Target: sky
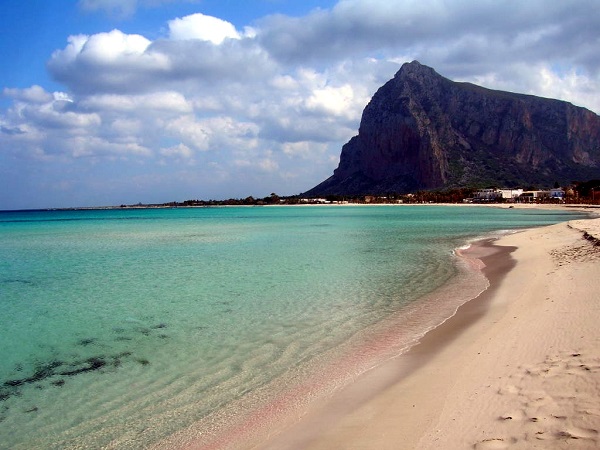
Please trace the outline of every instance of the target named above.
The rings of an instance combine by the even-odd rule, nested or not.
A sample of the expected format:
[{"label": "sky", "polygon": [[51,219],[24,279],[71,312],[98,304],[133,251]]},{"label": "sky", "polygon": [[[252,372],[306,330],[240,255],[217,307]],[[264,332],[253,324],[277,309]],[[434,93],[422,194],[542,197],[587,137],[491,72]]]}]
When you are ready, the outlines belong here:
[{"label": "sky", "polygon": [[97,206],[207,199],[219,199],[301,194],[330,176],[338,165],[341,146],[357,133],[362,111],[378,88],[394,76],[403,63],[418,60],[451,80],[472,82],[486,87],[562,99],[600,114],[600,11],[598,0],[301,0],[2,0],[0,10],[0,210]]}]

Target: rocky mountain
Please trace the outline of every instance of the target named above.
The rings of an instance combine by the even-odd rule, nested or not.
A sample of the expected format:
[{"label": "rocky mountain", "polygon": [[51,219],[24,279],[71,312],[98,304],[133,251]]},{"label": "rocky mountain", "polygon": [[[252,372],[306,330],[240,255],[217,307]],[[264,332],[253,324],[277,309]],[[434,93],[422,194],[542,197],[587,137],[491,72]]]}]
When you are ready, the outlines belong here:
[{"label": "rocky mountain", "polygon": [[488,89],[469,83],[455,82],[441,76],[431,68],[414,61],[403,65],[394,78],[379,89],[364,110],[358,134],[342,147],[339,165],[330,178],[303,194],[308,196],[404,193],[419,190],[457,187],[496,186],[503,187],[552,186],[557,182],[562,185],[578,180],[600,178],[600,117],[589,110],[562,101]]}]

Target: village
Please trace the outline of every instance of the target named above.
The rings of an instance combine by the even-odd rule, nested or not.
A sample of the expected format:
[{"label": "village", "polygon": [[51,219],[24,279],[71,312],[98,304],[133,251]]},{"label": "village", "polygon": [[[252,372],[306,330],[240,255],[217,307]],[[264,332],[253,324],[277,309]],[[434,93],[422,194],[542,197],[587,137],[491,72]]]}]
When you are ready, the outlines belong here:
[{"label": "village", "polygon": [[301,195],[281,196],[273,193],[263,198],[256,198],[252,196],[238,199],[214,200],[186,200],[182,202],[175,201],[163,204],[153,204],[121,205],[120,208],[171,207],[235,206],[299,205],[340,204],[422,204],[443,203],[466,204],[489,203],[547,203],[589,205],[600,205],[600,180],[590,180],[592,181],[574,183],[567,187],[557,187],[546,189],[501,188],[459,188],[439,190],[424,190],[406,194],[390,193],[383,195],[329,195],[322,197],[310,197]]},{"label": "village", "polygon": [[[472,198],[463,199],[465,203],[501,202],[535,203],[549,201],[563,203],[567,195],[567,191],[560,187],[547,190],[536,190],[510,189],[482,189],[475,192]],[[568,190],[569,198],[575,197],[575,190],[571,188]]]},{"label": "village", "polygon": [[438,191],[422,191],[401,195],[388,194],[384,196],[366,195],[361,197],[353,198],[334,196],[328,196],[324,198],[295,198],[294,202],[305,204],[360,203],[373,204],[395,203],[400,204],[431,203],[534,203],[585,204],[600,204],[600,180],[594,180],[582,183],[576,183],[566,188],[558,187],[547,189],[499,188],[476,189],[472,188],[461,188]]}]

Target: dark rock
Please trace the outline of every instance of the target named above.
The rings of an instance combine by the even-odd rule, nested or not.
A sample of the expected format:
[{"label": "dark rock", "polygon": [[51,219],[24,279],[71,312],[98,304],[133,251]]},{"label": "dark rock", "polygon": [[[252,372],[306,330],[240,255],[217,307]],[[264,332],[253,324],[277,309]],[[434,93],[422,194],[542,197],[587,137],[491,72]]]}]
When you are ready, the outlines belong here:
[{"label": "dark rock", "polygon": [[55,369],[65,364],[61,361],[51,361],[51,362],[38,366],[32,376],[20,379],[8,380],[4,382],[4,386],[11,387],[18,387],[23,385],[37,382],[53,376],[55,373]]},{"label": "dark rock", "polygon": [[303,194],[307,196],[383,194],[392,192],[405,193],[417,190],[472,186],[526,186],[531,185],[552,186],[556,182],[565,185],[573,181],[600,178],[600,117],[589,110],[562,101],[521,94],[492,90],[468,83],[454,82],[439,75],[431,68],[414,61],[403,65],[394,78],[379,89],[364,110],[358,134],[343,146],[338,167],[330,178]]},{"label": "dark rock", "polygon": [[85,361],[82,367],[77,368],[69,371],[62,372],[58,375],[65,376],[72,376],[101,369],[106,365],[106,361],[104,359],[97,357],[92,357]]},{"label": "dark rock", "polygon": [[27,381],[27,379],[17,379],[13,380],[8,380],[4,382],[4,386],[11,387],[17,387],[22,385],[26,383]]}]

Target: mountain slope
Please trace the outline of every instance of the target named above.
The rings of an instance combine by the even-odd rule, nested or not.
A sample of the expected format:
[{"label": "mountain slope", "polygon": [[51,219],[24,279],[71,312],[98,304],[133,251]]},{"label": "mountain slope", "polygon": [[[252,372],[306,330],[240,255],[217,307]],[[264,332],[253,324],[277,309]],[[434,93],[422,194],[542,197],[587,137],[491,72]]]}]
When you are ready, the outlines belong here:
[{"label": "mountain slope", "polygon": [[552,185],[556,182],[563,184],[576,180],[600,178],[600,117],[589,110],[562,101],[488,89],[468,83],[454,82],[439,75],[431,68],[414,61],[403,65],[395,76],[377,91],[363,112],[358,135],[343,146],[338,167],[332,176],[304,194],[309,196],[402,193],[423,189],[490,185],[505,186]]}]

